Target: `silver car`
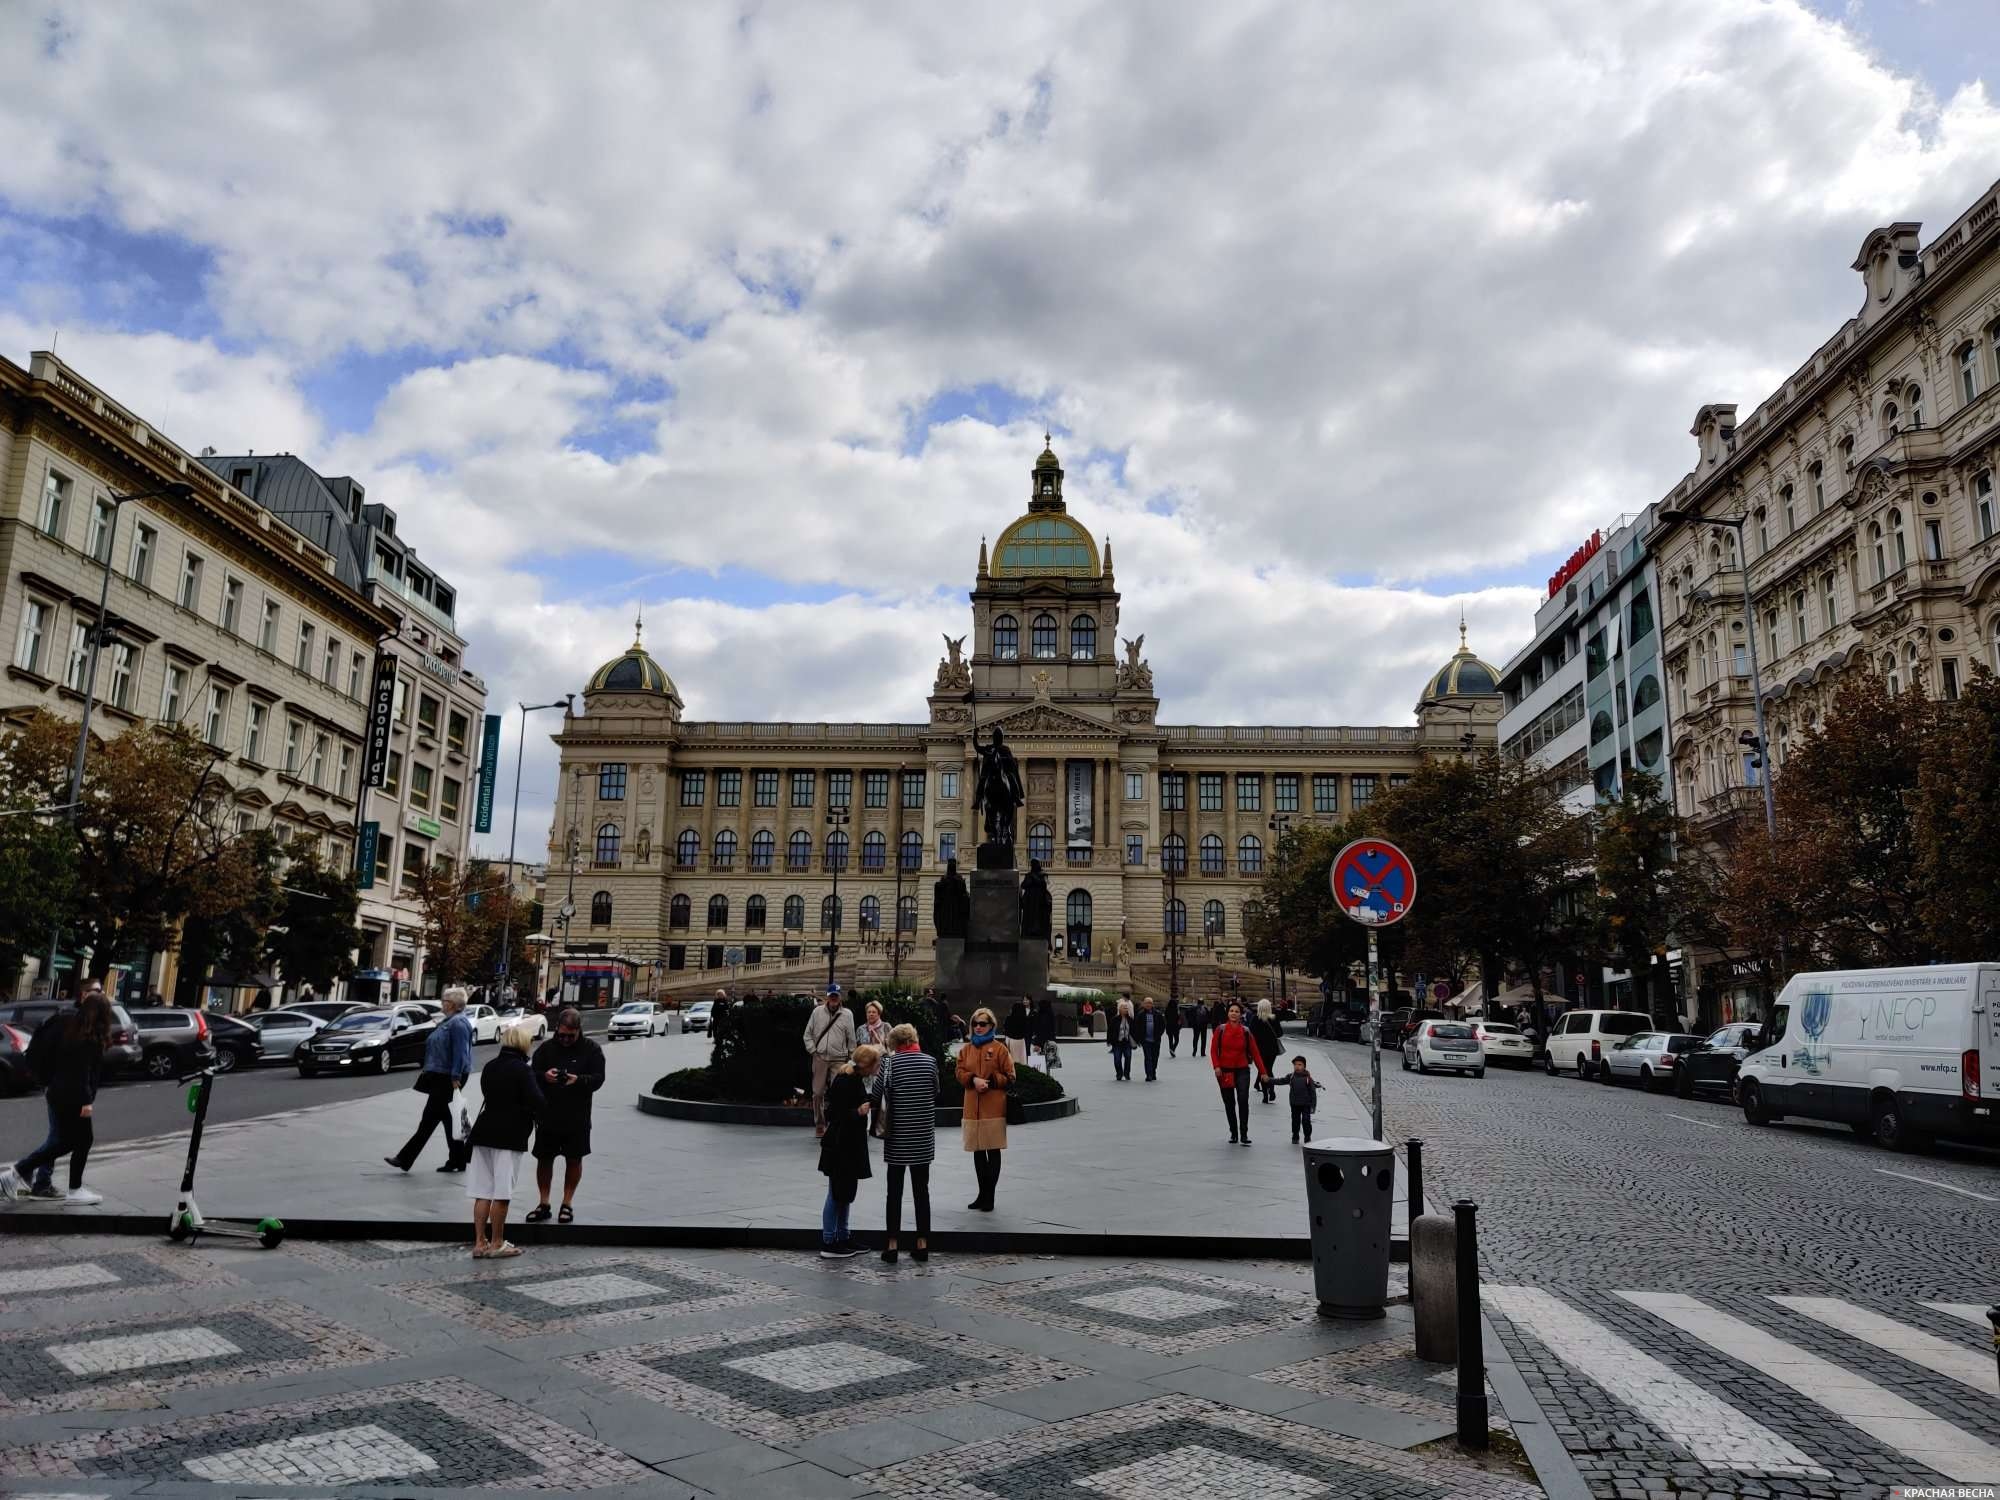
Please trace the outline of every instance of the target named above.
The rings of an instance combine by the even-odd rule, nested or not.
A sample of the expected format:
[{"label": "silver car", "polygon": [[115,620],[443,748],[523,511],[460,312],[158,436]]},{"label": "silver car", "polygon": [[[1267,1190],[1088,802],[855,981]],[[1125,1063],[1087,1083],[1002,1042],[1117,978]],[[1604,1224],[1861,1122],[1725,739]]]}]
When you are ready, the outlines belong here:
[{"label": "silver car", "polygon": [[300,1047],[328,1023],[324,1017],[302,1009],[279,1009],[248,1014],[243,1019],[258,1029],[263,1038],[264,1050],[260,1063],[267,1065],[295,1064]]},{"label": "silver car", "polygon": [[1608,1084],[1622,1080],[1637,1082],[1647,1090],[1672,1085],[1681,1056],[1694,1050],[1703,1041],[1699,1036],[1659,1031],[1637,1033],[1621,1040],[1603,1053],[1603,1064],[1599,1070],[1599,1078]]}]

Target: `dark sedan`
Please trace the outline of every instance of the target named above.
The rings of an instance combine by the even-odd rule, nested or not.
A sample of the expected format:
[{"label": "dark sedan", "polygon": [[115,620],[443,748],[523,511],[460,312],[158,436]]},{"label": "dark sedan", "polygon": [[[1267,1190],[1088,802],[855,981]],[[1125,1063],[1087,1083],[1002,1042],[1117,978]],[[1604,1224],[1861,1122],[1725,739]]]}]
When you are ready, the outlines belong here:
[{"label": "dark sedan", "polygon": [[401,1010],[364,1010],[340,1016],[306,1042],[297,1053],[300,1076],[312,1077],[322,1072],[376,1072],[386,1074],[394,1067],[421,1064],[433,1023],[418,1024]]},{"label": "dark sedan", "polygon": [[210,1013],[207,1017],[212,1045],[216,1053],[216,1067],[219,1072],[229,1072],[238,1067],[253,1067],[263,1060],[264,1043],[259,1029],[245,1021],[224,1013]]},{"label": "dark sedan", "polygon": [[1675,1078],[1675,1093],[1683,1099],[1709,1095],[1733,1102],[1738,1071],[1743,1060],[1767,1045],[1761,1024],[1756,1022],[1737,1022],[1720,1027],[1682,1057]]}]

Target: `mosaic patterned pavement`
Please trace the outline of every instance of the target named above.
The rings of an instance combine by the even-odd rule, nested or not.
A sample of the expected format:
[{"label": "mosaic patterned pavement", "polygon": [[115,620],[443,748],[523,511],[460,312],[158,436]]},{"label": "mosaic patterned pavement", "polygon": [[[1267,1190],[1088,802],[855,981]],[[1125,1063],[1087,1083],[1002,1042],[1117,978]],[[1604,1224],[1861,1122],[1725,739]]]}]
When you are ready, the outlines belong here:
[{"label": "mosaic patterned pavement", "polygon": [[[1326,1395],[1336,1395],[1380,1405],[1445,1422],[1456,1421],[1456,1366],[1419,1361],[1407,1345],[1399,1341],[1373,1344],[1322,1355],[1259,1372],[1260,1379]],[[1512,1430],[1503,1408],[1489,1382],[1487,1392],[1491,1427]]]},{"label": "mosaic patterned pavement", "polygon": [[27,1303],[42,1305],[54,1299],[85,1298],[93,1302],[109,1297],[166,1290],[192,1283],[232,1284],[235,1278],[190,1252],[139,1239],[104,1236],[61,1237],[0,1237],[0,1311]]},{"label": "mosaic patterned pavement", "polygon": [[681,1262],[662,1252],[633,1252],[554,1268],[543,1257],[529,1256],[474,1268],[470,1259],[458,1262],[467,1272],[456,1280],[446,1275],[387,1288],[435,1313],[457,1317],[470,1326],[504,1336],[525,1337],[558,1325],[566,1331],[671,1315],[695,1309],[708,1311],[748,1304],[777,1302],[791,1295],[781,1288]]},{"label": "mosaic patterned pavement", "polygon": [[1002,1288],[954,1289],[950,1299],[1016,1315],[1053,1327],[1083,1333],[1160,1355],[1184,1354],[1312,1323],[1317,1313],[1308,1278],[1297,1291],[1185,1271],[1135,1266],[1128,1270],[1080,1276],[1068,1271]]}]

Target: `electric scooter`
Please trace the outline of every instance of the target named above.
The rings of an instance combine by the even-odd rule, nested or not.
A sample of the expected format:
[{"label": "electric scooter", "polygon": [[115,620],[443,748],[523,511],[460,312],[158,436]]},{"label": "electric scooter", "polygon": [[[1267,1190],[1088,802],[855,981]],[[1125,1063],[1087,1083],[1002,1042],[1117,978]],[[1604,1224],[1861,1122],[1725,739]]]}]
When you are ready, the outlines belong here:
[{"label": "electric scooter", "polygon": [[178,1080],[184,1083],[194,1080],[187,1091],[187,1106],[194,1119],[187,1158],[177,1205],[170,1218],[168,1233],[170,1240],[192,1244],[203,1234],[253,1240],[266,1249],[277,1248],[285,1235],[285,1226],[277,1217],[264,1217],[253,1226],[208,1220],[202,1215],[192,1192],[205,1121],[216,1070],[211,1066]]}]

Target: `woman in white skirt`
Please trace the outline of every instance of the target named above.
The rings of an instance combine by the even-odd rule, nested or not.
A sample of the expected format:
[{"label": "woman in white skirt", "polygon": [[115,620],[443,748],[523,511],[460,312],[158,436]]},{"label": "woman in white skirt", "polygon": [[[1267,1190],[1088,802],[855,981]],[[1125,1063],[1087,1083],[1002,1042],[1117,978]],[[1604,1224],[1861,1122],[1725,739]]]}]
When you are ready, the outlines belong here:
[{"label": "woman in white skirt", "polygon": [[528,1055],[534,1037],[528,1027],[517,1023],[500,1033],[500,1053],[483,1068],[480,1078],[482,1107],[470,1135],[471,1150],[465,1192],[473,1200],[474,1258],[512,1258],[522,1252],[505,1239],[504,1225],[514,1182],[545,1100],[531,1070]]}]

